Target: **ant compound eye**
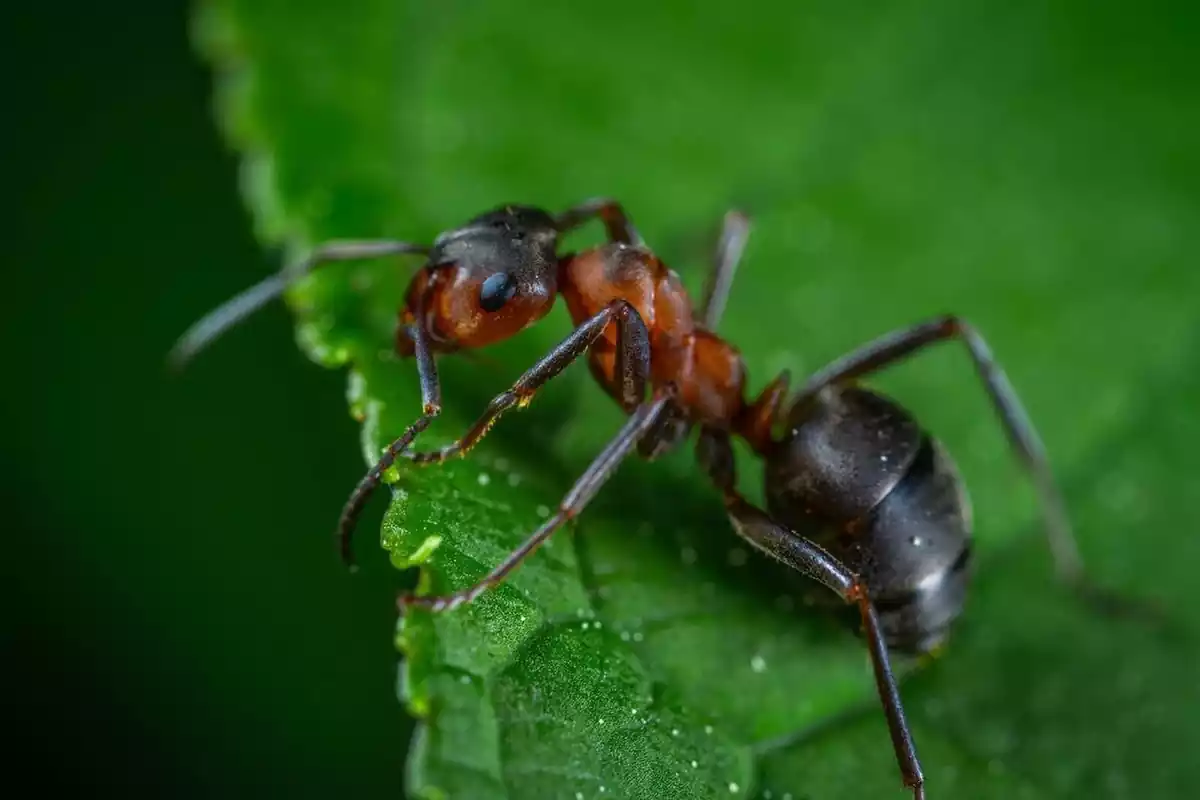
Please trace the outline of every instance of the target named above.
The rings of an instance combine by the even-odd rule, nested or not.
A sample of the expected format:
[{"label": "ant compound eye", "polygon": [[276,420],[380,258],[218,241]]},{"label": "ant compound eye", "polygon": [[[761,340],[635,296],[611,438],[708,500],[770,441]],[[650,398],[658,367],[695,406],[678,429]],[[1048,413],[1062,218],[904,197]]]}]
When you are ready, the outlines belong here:
[{"label": "ant compound eye", "polygon": [[495,312],[501,309],[516,293],[516,282],[509,273],[499,272],[491,275],[483,282],[480,292],[480,307],[487,312]]}]

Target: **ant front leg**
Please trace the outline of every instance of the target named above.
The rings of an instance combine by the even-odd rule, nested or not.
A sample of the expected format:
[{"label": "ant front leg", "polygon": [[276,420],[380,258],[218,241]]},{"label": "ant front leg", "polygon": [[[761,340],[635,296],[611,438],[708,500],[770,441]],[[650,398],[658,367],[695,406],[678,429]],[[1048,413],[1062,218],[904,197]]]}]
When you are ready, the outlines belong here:
[{"label": "ant front leg", "polygon": [[473,601],[489,589],[499,584],[558,529],[581,513],[591,499],[596,495],[619,465],[631,452],[640,438],[654,425],[670,399],[670,388],[656,392],[651,399],[637,407],[619,432],[593,461],[560,502],[558,509],[500,564],[472,586],[442,596],[425,596],[403,595],[398,598],[398,607],[402,614],[411,606],[423,607],[435,612],[447,611]]},{"label": "ant front leg", "polygon": [[1044,448],[1017,395],[983,338],[971,325],[957,316],[948,315],[882,336],[832,363],[812,376],[796,396],[792,405],[808,402],[827,386],[860,378],[903,360],[921,349],[945,340],[958,339],[964,343],[1000,419],[1006,435],[1037,487],[1045,519],[1046,534],[1060,579],[1073,586],[1082,586],[1085,582],[1084,566],[1072,531],[1064,500],[1054,479]]},{"label": "ant front leg", "polygon": [[349,568],[354,569],[351,538],[358,519],[370,496],[382,481],[382,475],[411,444],[416,437],[428,427],[441,411],[441,390],[435,361],[427,332],[419,322],[424,318],[424,300],[418,302],[413,317],[418,321],[408,327],[409,334],[412,339],[422,397],[422,415],[389,445],[380,459],[358,483],[346,503],[339,519],[337,536],[343,561]]},{"label": "ant front leg", "polygon": [[643,401],[650,370],[649,335],[644,322],[634,307],[624,300],[615,300],[575,329],[569,336],[521,376],[510,389],[494,397],[484,412],[461,438],[436,450],[422,452],[406,450],[399,455],[419,464],[440,463],[452,457],[464,455],[484,437],[502,414],[511,408],[526,406],[542,386],[560,373],[599,339],[609,324],[615,324],[617,332],[616,376],[621,390],[620,404],[627,412],[631,412]]},{"label": "ant front leg", "polygon": [[905,784],[913,793],[914,800],[923,800],[925,796],[923,776],[913,739],[909,728],[878,616],[866,585],[836,558],[814,542],[775,522],[768,514],[744,499],[735,487],[735,466],[733,450],[727,432],[711,430],[702,431],[698,446],[698,459],[713,481],[723,493],[728,514],[736,533],[754,548],[819,582],[850,604],[856,605],[861,615],[864,633],[870,654],[877,690],[884,710],[896,758]]},{"label": "ant front leg", "polygon": [[596,217],[604,224],[609,241],[639,246],[643,245],[644,241],[628,217],[620,203],[609,198],[593,198],[570,208],[555,217],[555,224],[560,234],[566,234]]},{"label": "ant front leg", "polygon": [[347,240],[330,242],[318,247],[293,267],[283,270],[238,294],[207,314],[191,326],[180,338],[170,352],[168,360],[173,369],[180,369],[200,351],[225,332],[274,299],[280,296],[293,284],[322,265],[334,262],[358,260],[405,254],[428,254],[428,246],[393,240]]}]

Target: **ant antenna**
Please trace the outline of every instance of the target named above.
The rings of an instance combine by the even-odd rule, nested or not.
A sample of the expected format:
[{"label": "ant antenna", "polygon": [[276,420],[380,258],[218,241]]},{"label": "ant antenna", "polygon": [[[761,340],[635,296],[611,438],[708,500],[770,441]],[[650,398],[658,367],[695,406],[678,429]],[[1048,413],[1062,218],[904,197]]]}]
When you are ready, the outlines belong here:
[{"label": "ant antenna", "polygon": [[277,273],[240,293],[211,311],[191,326],[177,341],[168,356],[168,362],[172,370],[179,371],[201,350],[226,331],[275,298],[281,295],[297,276]]},{"label": "ant antenna", "polygon": [[426,254],[430,251],[427,246],[391,240],[334,241],[320,246],[292,269],[279,272],[243,291],[211,311],[191,326],[179,339],[168,355],[168,363],[174,371],[180,371],[195,355],[228,330],[271,301],[280,296],[293,284],[322,265],[337,261],[363,260],[372,258],[413,253]]}]

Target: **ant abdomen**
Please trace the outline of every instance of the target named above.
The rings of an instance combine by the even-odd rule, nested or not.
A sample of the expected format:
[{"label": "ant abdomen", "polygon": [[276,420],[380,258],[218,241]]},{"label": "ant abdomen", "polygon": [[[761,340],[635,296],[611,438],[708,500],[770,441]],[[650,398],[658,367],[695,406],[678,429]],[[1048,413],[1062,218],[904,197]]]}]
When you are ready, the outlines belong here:
[{"label": "ant abdomen", "polygon": [[776,520],[821,545],[862,579],[875,603],[888,646],[911,652],[925,652],[941,642],[963,606],[969,576],[971,511],[957,468],[943,447],[924,431],[905,409],[887,397],[860,387],[831,388],[792,410],[784,436],[772,449],[766,461],[766,494],[769,510]]}]

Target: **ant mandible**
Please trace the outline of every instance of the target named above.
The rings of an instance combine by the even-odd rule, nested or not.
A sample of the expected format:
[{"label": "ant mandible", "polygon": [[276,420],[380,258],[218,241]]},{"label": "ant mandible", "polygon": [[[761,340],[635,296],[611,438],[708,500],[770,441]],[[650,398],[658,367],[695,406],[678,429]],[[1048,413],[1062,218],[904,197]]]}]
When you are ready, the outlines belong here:
[{"label": "ant mandible", "polygon": [[[749,232],[749,219],[735,210],[727,213],[701,303],[694,310],[678,276],[647,248],[618,202],[598,198],[555,215],[531,206],[505,205],[439,235],[430,247],[392,240],[342,241],[320,246],[296,268],[269,278],[206,316],[181,339],[172,356],[177,365],[316,266],[332,262],[411,253],[426,255],[426,263],[410,282],[397,328],[396,351],[416,360],[423,400],[422,414],[391,445],[351,493],[338,524],[342,558],[352,564],[350,538],[360,511],[398,457],[424,465],[467,454],[507,409],[526,406],[538,389],[586,352],[592,375],[629,418],[563,498],[554,513],[502,562],[475,584],[443,596],[400,596],[399,606],[445,611],[471,601],[499,583],[565,523],[577,516],[631,452],[651,460],[681,445],[697,427],[697,459],[723,497],[733,528],[750,545],[824,585],[859,613],[898,764],[916,800],[924,797],[923,777],[887,651],[926,654],[943,641],[963,608],[970,569],[972,518],[966,490],[949,455],[909,412],[890,398],[857,385],[858,380],[938,342],[955,339],[965,346],[1010,441],[1038,489],[1051,549],[1060,578],[1079,585],[1084,573],[1063,503],[1038,436],[982,337],[963,319],[947,315],[879,337],[815,373],[788,402],[789,373],[781,373],[752,401],[747,395],[747,372],[739,351],[715,333]],[[429,452],[409,448],[442,410],[435,355],[489,345],[512,336],[546,316],[560,292],[576,327],[572,333],[495,399],[460,439]],[[753,505],[736,488],[732,439],[741,437],[763,461],[767,510]],[[578,253],[558,254],[562,236],[594,218],[604,223],[608,241]]]}]

